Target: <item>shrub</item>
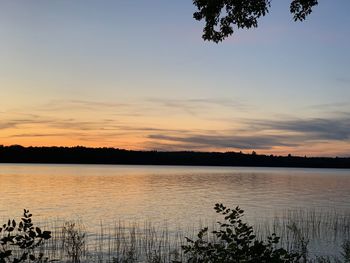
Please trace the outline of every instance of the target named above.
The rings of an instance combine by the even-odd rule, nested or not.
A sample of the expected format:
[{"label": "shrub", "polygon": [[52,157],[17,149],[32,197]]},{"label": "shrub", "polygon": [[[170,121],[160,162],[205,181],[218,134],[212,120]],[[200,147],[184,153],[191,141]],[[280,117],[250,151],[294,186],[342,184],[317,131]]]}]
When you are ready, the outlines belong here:
[{"label": "shrub", "polygon": [[39,263],[42,262],[48,262],[48,259],[43,257],[45,256],[41,253],[35,253],[35,249],[41,245],[43,241],[51,238],[51,231],[43,231],[38,227],[34,227],[31,219],[32,215],[29,211],[24,209],[23,218],[22,216],[21,220],[18,225],[14,219],[12,221],[10,220],[0,228],[0,263],[4,263],[8,262],[13,263],[18,263],[26,261]]},{"label": "shrub", "polygon": [[267,237],[267,241],[258,240],[254,234],[253,227],[242,221],[244,211],[237,206],[233,209],[227,208],[221,204],[216,204],[214,208],[216,212],[223,215],[225,219],[225,223],[218,222],[219,229],[212,232],[217,240],[211,243],[206,237],[209,228],[202,229],[198,234],[198,240],[186,239],[189,244],[182,246],[184,252],[188,257],[188,263],[265,263],[290,263],[299,261],[300,255],[296,253],[291,253],[282,248],[278,248],[279,237],[274,234]]},{"label": "shrub", "polygon": [[81,261],[81,256],[84,254],[85,250],[85,233],[83,233],[81,227],[77,226],[74,222],[66,222],[63,227],[62,232],[62,246],[63,250],[67,252],[68,257],[70,258],[72,263],[80,263]]}]

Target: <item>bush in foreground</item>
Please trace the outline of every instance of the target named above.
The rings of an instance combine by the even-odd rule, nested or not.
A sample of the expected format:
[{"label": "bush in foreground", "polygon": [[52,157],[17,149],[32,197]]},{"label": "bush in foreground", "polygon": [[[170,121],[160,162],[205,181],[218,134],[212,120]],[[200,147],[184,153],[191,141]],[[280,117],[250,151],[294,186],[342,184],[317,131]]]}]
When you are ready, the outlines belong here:
[{"label": "bush in foreground", "polygon": [[[172,244],[164,242],[167,238],[167,234],[158,236],[156,230],[148,228],[140,232],[134,227],[125,232],[126,228],[120,227],[112,238],[107,240],[107,255],[103,236],[100,237],[99,249],[94,256],[85,255],[85,230],[73,222],[65,223],[61,232],[56,230],[54,237],[48,242],[44,242],[51,238],[51,232],[42,230],[33,226],[31,215],[28,210],[24,210],[23,218],[19,224],[10,220],[0,228],[0,263],[16,263],[23,262],[38,263],[54,261],[76,263],[82,262],[87,263],[97,262],[134,263],[138,262],[157,263],[276,263],[350,263],[350,241],[344,241],[342,249],[341,258],[329,256],[311,258],[307,252],[308,240],[295,224],[287,228],[296,235],[295,241],[297,245],[286,250],[282,246],[279,238],[274,234],[261,239],[257,238],[252,226],[250,226],[242,220],[244,211],[238,207],[231,209],[217,203],[214,208],[216,212],[224,216],[225,221],[222,223],[218,222],[218,229],[209,233],[207,227],[200,231],[195,239],[186,238],[187,244],[182,246],[182,252],[178,252],[179,243]],[[49,254],[53,251],[60,254],[59,259],[55,260],[57,253]],[[130,238],[126,238],[130,230]],[[109,246],[115,241],[115,246]],[[49,256],[45,258],[43,252]]]},{"label": "bush in foreground", "polygon": [[43,231],[38,227],[34,227],[29,210],[24,210],[23,217],[18,225],[15,220],[8,220],[8,223],[3,225],[0,229],[0,263],[4,263],[37,262],[37,263],[44,262],[48,262],[48,259],[43,257],[45,256],[41,253],[35,253],[35,249],[41,245],[43,241],[51,238],[51,231]]},{"label": "bush in foreground", "polygon": [[238,263],[242,262],[249,263],[286,263],[299,262],[301,256],[297,253],[292,253],[282,248],[278,248],[279,237],[273,234],[267,238],[267,241],[258,240],[254,234],[253,227],[242,221],[244,211],[238,207],[231,209],[226,207],[221,204],[216,204],[214,209],[220,214],[224,215],[225,223],[218,222],[219,226],[219,230],[211,232],[216,237],[216,241],[208,241],[207,236],[208,228],[204,228],[199,232],[197,241],[186,238],[189,244],[182,247],[186,255],[189,256],[188,263]]}]

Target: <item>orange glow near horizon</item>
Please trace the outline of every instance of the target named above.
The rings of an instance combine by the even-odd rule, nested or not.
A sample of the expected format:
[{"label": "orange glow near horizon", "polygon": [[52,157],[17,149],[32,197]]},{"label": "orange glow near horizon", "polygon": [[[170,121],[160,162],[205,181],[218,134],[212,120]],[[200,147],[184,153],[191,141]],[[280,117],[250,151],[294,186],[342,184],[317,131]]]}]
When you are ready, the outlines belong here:
[{"label": "orange glow near horizon", "polygon": [[[255,30],[236,30],[232,36],[221,43],[215,44],[201,39],[203,25],[192,18],[193,4],[189,1],[137,1],[107,1],[102,4],[98,1],[63,1],[3,1],[0,11],[0,60],[0,144],[7,145],[19,144],[25,146],[66,146],[111,147],[135,150],[187,151],[241,151],[247,153],[254,151],[260,154],[314,156],[350,156],[350,51],[350,37],[347,12],[350,1],[343,1],[342,5],[334,5],[330,1],[320,4],[310,18],[311,23],[291,23],[289,14],[285,13],[285,4],[275,3],[268,19]],[[325,23],[325,19],[330,13],[335,14],[331,23]]]},{"label": "orange glow near horizon", "polygon": [[40,136],[34,138],[28,137],[10,138],[1,140],[1,144],[5,146],[16,145],[21,145],[25,147],[57,146],[70,147],[80,146],[97,148],[102,147],[109,147],[130,150],[147,150],[170,151],[178,151],[187,150],[191,151],[224,152],[228,152],[232,151],[237,152],[250,153],[254,151],[258,154],[284,156],[291,154],[294,156],[304,156],[313,157],[322,156],[333,157],[337,156],[342,157],[347,157],[350,150],[350,146],[346,143],[338,142],[332,143],[326,142],[315,144],[307,144],[303,146],[295,147],[288,147],[276,146],[269,149],[253,149],[255,148],[246,149],[223,147],[215,147],[205,146],[198,148],[188,148],[181,144],[171,142],[165,143],[160,147],[158,141],[152,141],[147,138],[140,137],[124,136],[121,138],[109,138],[105,140],[103,135],[102,138],[94,137],[94,140],[89,140],[70,137],[64,138],[66,137],[56,136]]},{"label": "orange glow near horizon", "polygon": [[[63,103],[62,110],[51,110],[47,104],[47,110],[44,115],[41,108],[32,110],[30,115],[25,110],[13,112],[9,111],[2,115],[0,134],[1,145],[45,146],[64,146],[109,147],[133,150],[147,150],[170,151],[186,150],[191,151],[218,151],[222,152],[231,151],[250,153],[254,151],[260,154],[311,156],[349,156],[350,145],[347,141],[333,140],[310,140],[307,133],[300,131],[294,131],[282,130],[272,127],[266,127],[257,120],[251,121],[253,114],[245,113],[241,115],[247,118],[237,119],[232,123],[228,112],[222,111],[222,120],[214,117],[218,115],[214,110],[204,115],[184,112],[180,109],[157,108],[153,109],[138,109],[134,106],[124,109],[116,105],[92,105],[87,106],[86,102],[67,106]],[[285,122],[273,120],[268,122],[273,126],[275,122]],[[139,113],[130,116],[133,109]],[[56,103],[53,108],[60,106]]]}]

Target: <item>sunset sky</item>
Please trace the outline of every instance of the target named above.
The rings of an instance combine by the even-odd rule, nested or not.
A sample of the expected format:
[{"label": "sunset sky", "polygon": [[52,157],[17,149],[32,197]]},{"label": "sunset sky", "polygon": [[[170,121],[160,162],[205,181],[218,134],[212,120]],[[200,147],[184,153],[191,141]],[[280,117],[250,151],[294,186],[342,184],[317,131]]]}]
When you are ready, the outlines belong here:
[{"label": "sunset sky", "polygon": [[0,145],[20,144],[26,146],[85,146],[156,150],[237,151],[273,154],[289,154],[315,156],[350,156],[350,0],[321,1],[304,23],[294,23],[289,12],[289,0],[273,0],[270,14],[262,18],[257,29],[235,31],[234,36],[219,44],[204,42],[201,38],[203,23],[195,21],[192,17],[195,8],[190,0],[163,1],[75,0],[0,0]]}]

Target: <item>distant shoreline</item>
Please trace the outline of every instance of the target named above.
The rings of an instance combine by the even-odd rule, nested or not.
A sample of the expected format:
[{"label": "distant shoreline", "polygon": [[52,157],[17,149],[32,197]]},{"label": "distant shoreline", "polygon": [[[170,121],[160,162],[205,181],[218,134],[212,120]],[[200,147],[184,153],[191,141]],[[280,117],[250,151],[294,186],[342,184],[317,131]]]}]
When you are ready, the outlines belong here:
[{"label": "distant shoreline", "polygon": [[337,168],[350,169],[350,157],[315,157],[285,156],[263,155],[253,153],[249,154],[234,152],[205,152],[183,151],[164,152],[152,151],[135,151],[113,148],[92,148],[79,146],[75,147],[25,147],[18,145],[12,146],[0,146],[0,163],[62,164],[107,164],[111,165],[115,164],[126,165],[156,165],[187,166],[214,166],[235,167],[239,166],[244,167],[263,167],[318,168]]},{"label": "distant shoreline", "polygon": [[307,166],[309,167],[297,166],[265,166],[245,165],[247,166],[239,165],[199,165],[201,164],[196,165],[170,164],[135,164],[113,163],[66,163],[60,162],[62,163],[46,162],[47,163],[41,162],[4,162],[0,161],[0,165],[57,165],[77,165],[87,166],[91,165],[92,166],[121,166],[140,167],[144,166],[165,167],[191,167],[206,168],[204,167],[212,168],[216,168],[214,167],[221,168],[219,167],[226,168],[274,168],[279,169],[277,168],[286,169],[323,169],[346,170],[350,170],[350,167],[315,167]]}]

